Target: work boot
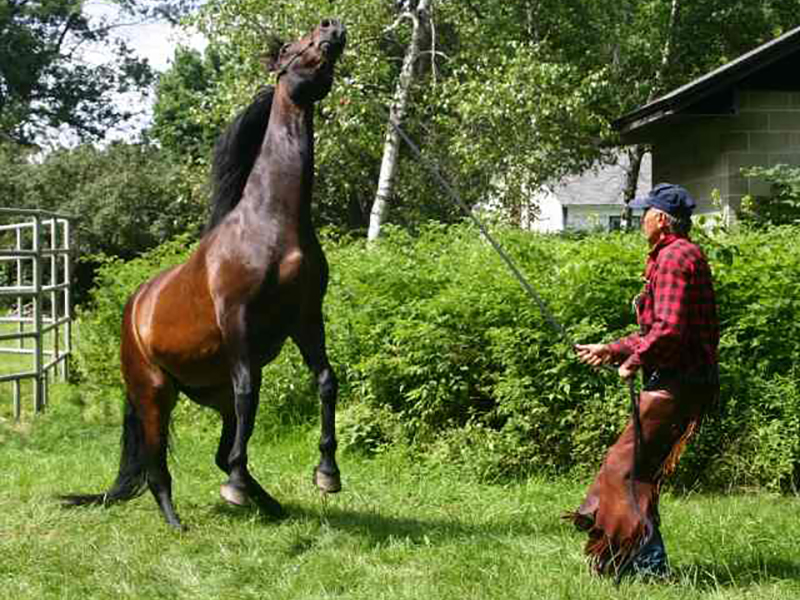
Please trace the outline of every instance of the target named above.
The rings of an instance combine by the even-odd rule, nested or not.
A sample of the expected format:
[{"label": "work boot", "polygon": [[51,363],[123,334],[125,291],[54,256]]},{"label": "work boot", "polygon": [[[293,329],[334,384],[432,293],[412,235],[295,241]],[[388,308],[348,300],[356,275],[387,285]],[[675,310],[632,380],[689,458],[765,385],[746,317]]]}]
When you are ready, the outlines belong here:
[{"label": "work boot", "polygon": [[631,565],[631,574],[644,578],[664,579],[668,576],[669,572],[667,555],[661,535],[659,530],[656,528],[647,543],[641,548],[633,559]]}]

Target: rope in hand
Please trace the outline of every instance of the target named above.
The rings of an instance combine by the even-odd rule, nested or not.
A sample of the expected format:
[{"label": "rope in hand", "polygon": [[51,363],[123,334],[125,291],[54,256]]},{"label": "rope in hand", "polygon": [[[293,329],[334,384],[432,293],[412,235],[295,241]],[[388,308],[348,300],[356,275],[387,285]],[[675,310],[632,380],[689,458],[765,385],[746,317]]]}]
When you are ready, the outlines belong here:
[{"label": "rope in hand", "polygon": [[[389,123],[419,161],[439,183],[453,203],[457,205],[476,226],[501,258],[526,292],[537,304],[543,317],[562,340],[575,350],[576,345],[565,329],[556,319],[545,302],[523,275],[502,247],[491,235],[481,221],[462,200],[445,178],[441,174],[436,166],[424,157],[418,147],[406,134],[388,110],[384,106],[384,110],[389,116]],[[629,480],[630,501],[634,510],[650,530],[642,542],[642,546],[647,543],[653,532],[653,528],[646,516],[642,514],[635,492],[635,483],[641,461],[642,434],[639,398],[633,377],[627,379],[634,433],[634,450],[632,470]],[[619,584],[622,576],[635,555],[633,553],[616,571],[615,583]],[[612,365],[603,365],[604,368],[617,371]]]}]

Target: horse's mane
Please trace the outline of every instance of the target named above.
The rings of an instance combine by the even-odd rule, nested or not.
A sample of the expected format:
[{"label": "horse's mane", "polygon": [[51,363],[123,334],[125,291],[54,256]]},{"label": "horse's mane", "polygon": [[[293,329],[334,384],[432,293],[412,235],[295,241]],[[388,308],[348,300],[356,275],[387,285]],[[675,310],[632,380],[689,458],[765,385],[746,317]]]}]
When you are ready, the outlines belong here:
[{"label": "horse's mane", "polygon": [[211,175],[212,194],[210,204],[210,218],[205,230],[207,232],[217,225],[240,201],[249,175],[253,167],[267,129],[274,92],[274,86],[265,86],[257,94],[252,103],[237,115],[220,137],[215,145]]}]

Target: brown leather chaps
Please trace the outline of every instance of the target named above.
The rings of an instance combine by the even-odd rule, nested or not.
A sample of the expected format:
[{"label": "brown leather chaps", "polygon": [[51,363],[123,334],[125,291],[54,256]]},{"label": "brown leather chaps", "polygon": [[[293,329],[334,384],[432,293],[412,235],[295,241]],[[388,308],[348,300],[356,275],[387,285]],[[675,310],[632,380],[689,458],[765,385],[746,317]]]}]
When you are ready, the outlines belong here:
[{"label": "brown leather chaps", "polygon": [[589,490],[585,499],[577,511],[566,515],[580,530],[587,532],[589,537],[585,549],[593,570],[600,574],[614,575],[629,562],[659,523],[658,502],[661,482],[673,472],[683,450],[698,426],[703,416],[717,401],[719,388],[717,383],[683,383],[675,381],[662,383],[658,389],[642,391],[640,395],[640,408],[642,437],[638,463],[634,478],[634,429],[631,421],[608,452],[601,468]]}]

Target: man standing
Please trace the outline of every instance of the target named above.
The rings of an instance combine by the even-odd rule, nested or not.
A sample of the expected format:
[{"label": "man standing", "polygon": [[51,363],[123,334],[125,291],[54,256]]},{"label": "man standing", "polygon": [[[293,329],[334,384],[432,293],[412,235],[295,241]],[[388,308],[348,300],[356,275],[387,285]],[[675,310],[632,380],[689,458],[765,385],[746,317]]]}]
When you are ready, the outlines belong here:
[{"label": "man standing", "polygon": [[641,436],[637,441],[635,423],[629,423],[617,441],[609,450],[603,464],[582,505],[568,516],[589,538],[585,550],[596,573],[621,575],[628,572],[662,576],[667,574],[667,557],[659,529],[660,521],[658,505],[660,487],[664,478],[673,472],[682,451],[708,409],[716,403],[719,394],[718,361],[719,326],[710,269],[704,254],[688,237],[695,202],[682,186],[660,183],[645,197],[631,201],[630,208],[643,208],[642,230],[650,245],[645,271],[645,286],[634,302],[640,331],[611,343],[578,345],[576,349],[580,360],[590,365],[617,364],[620,378],[627,380],[642,370],[642,391],[639,397]]}]

